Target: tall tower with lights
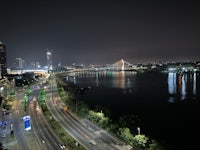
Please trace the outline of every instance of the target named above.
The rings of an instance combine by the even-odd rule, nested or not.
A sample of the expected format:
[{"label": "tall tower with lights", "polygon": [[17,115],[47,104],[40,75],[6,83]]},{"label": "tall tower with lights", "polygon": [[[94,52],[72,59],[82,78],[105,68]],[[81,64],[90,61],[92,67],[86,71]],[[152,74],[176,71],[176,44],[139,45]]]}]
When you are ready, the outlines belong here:
[{"label": "tall tower with lights", "polygon": [[7,75],[7,64],[6,51],[6,47],[0,40],[0,76],[1,78]]},{"label": "tall tower with lights", "polygon": [[47,60],[47,68],[48,70],[52,70],[53,69],[52,62],[52,49],[50,52],[47,48],[47,54],[46,52]]}]

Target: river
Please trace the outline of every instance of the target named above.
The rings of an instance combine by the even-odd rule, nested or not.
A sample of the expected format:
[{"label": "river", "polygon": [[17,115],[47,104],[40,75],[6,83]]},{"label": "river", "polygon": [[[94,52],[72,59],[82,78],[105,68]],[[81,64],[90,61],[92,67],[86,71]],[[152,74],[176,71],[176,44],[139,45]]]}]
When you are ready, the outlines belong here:
[{"label": "river", "polygon": [[97,105],[101,105],[109,109],[111,113],[111,118],[116,121],[120,116],[129,114],[136,115],[142,118],[144,122],[144,125],[141,129],[141,133],[159,140],[163,140],[167,143],[174,146],[177,149],[190,148],[197,146],[199,141],[196,137],[200,132],[199,126],[200,124],[198,120],[200,117],[200,76],[198,73],[182,74],[178,74],[173,72],[167,73],[138,73],[130,71],[102,71],[98,72],[79,72],[71,74],[71,77],[66,77],[67,82],[73,82],[81,88],[92,88],[91,92],[86,92],[78,97],[92,108],[93,108]]}]

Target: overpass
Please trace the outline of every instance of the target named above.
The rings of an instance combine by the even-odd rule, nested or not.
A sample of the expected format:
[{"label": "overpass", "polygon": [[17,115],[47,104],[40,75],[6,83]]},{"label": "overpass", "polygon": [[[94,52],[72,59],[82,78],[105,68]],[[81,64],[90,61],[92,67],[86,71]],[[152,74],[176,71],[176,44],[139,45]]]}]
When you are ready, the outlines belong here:
[{"label": "overpass", "polygon": [[41,73],[48,73],[48,70],[40,69],[24,69],[20,70],[9,70],[8,73],[11,74],[22,74],[28,72]]},{"label": "overpass", "polygon": [[25,69],[21,70],[9,70],[8,73],[10,75],[20,75],[28,72],[32,72],[36,75],[43,76],[44,77],[48,77],[49,75],[48,70],[42,69]]}]

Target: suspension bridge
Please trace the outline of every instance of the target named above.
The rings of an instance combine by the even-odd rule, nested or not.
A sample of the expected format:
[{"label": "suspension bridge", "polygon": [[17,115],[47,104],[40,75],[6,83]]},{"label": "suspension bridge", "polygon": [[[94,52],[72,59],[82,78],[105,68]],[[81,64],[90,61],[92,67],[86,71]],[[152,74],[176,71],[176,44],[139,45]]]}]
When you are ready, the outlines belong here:
[{"label": "suspension bridge", "polygon": [[137,70],[138,69],[137,66],[130,63],[122,59],[112,64],[109,69],[112,70],[119,70],[123,71],[128,70]]},{"label": "suspension bridge", "polygon": [[101,66],[90,67],[88,68],[89,67],[83,68],[73,68],[67,69],[72,72],[77,71],[95,71],[93,70],[97,71],[104,70],[119,71],[136,71],[140,68],[136,65],[134,65],[128,62],[123,59],[120,59],[120,60],[112,64],[109,64]]}]

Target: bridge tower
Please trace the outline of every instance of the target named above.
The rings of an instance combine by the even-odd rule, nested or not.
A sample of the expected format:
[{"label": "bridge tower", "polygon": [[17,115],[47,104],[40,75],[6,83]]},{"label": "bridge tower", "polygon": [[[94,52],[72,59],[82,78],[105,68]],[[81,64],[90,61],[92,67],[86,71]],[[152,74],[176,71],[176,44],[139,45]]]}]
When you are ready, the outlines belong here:
[{"label": "bridge tower", "polygon": [[118,61],[113,64],[112,65],[112,70],[122,70],[120,71],[129,70],[136,70],[137,68],[138,67],[134,65],[129,63],[129,62],[126,61],[122,59]]}]

